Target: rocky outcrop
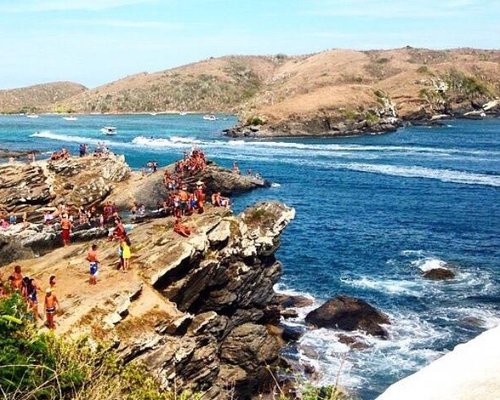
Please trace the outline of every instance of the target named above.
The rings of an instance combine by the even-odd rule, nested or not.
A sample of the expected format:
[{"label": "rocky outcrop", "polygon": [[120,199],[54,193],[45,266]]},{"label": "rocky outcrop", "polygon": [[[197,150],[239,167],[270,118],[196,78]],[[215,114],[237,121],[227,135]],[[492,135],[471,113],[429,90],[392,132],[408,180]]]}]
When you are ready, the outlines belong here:
[{"label": "rocky outcrop", "polygon": [[[62,245],[61,236],[61,227],[57,224],[48,226],[41,224],[29,224],[25,228],[22,222],[12,226],[7,230],[0,230],[0,266],[4,265],[15,260],[22,260],[40,256]],[[84,242],[106,237],[108,234],[108,229],[104,228],[94,227],[85,225],[74,230],[71,235],[72,242]]]},{"label": "rocky outcrop", "polygon": [[306,322],[317,327],[331,328],[349,331],[358,330],[362,330],[369,334],[385,338],[387,337],[387,332],[382,325],[391,323],[388,316],[375,308],[361,299],[353,298],[346,296],[340,296],[328,301],[317,309],[310,312],[306,317]]},{"label": "rocky outcrop", "polygon": [[[229,196],[259,188],[265,188],[270,186],[270,182],[263,179],[259,179],[252,176],[240,175],[228,169],[220,167],[210,161],[205,170],[192,174],[184,174],[183,179],[191,190],[194,190],[196,182],[200,181],[204,182],[206,195],[208,201],[211,194],[219,190],[223,196]],[[111,201],[115,202],[120,209],[130,209],[134,202],[139,204],[143,204],[148,208],[152,209],[156,208],[157,202],[163,202],[168,195],[168,192],[163,182],[163,173],[159,171],[144,177],[133,179],[131,184],[127,185],[127,190],[116,191],[110,198]],[[166,168],[172,173],[174,172],[174,166],[171,165]]]},{"label": "rocky outcrop", "polygon": [[115,185],[127,179],[131,172],[123,156],[110,155],[106,158],[89,157],[43,162],[28,165],[19,163],[0,165],[0,210],[4,210],[10,213],[40,213],[43,208],[56,206],[61,202],[75,206],[89,206],[101,202],[112,192]]},{"label": "rocky outcrop", "polygon": [[97,240],[102,265],[98,283],[95,287],[87,284],[85,256],[88,246],[76,244],[50,252],[42,257],[21,262],[25,274],[45,283],[50,275],[56,275],[59,283],[58,295],[65,313],[58,318],[58,333],[68,335],[89,334],[97,338],[112,341],[125,360],[141,360],[166,388],[190,388],[207,392],[203,398],[212,399],[247,398],[264,389],[271,380],[266,367],[277,364],[283,342],[277,329],[275,315],[268,310],[274,294],[273,287],[281,275],[281,265],[274,255],[279,246],[280,234],[294,216],[294,210],[281,204],[272,202],[259,204],[234,217],[228,209],[207,207],[204,214],[191,216],[186,223],[194,230],[190,238],[182,238],[172,231],[172,218],[155,219],[136,226],[129,234],[132,244],[132,270],[126,274],[116,271],[116,243],[105,240]]},{"label": "rocky outcrop", "polygon": [[27,157],[32,154],[39,154],[40,152],[39,150],[35,150],[17,151],[6,149],[0,148],[0,159],[8,159],[13,158],[15,159],[23,157]]},{"label": "rocky outcrop", "polygon": [[423,272],[422,276],[427,279],[434,280],[447,280],[455,278],[455,271],[454,273],[451,269],[445,268],[433,268]]}]

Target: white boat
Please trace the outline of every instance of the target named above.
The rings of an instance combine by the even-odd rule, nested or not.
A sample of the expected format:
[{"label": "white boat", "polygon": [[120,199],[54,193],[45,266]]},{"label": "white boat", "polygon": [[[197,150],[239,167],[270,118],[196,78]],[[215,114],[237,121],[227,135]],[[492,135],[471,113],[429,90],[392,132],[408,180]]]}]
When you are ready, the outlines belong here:
[{"label": "white boat", "polygon": [[101,130],[102,133],[106,135],[116,135],[117,133],[117,129],[118,128],[114,127],[106,126],[108,127],[103,127]]},{"label": "white boat", "polygon": [[179,112],[179,115],[183,116],[188,114],[186,113],[188,112]]},{"label": "white boat", "polygon": [[63,117],[64,120],[71,121],[75,121],[79,118],[75,117],[69,116],[67,117]]},{"label": "white boat", "polygon": [[39,118],[39,116],[35,114],[30,114],[26,115],[27,118],[31,118],[36,119],[34,118]]},{"label": "white boat", "polygon": [[209,115],[204,115],[203,118],[204,120],[213,121],[217,120],[217,117],[215,115],[211,114]]},{"label": "white boat", "polygon": [[150,112],[149,114],[152,116],[156,116],[158,114],[155,112]]}]

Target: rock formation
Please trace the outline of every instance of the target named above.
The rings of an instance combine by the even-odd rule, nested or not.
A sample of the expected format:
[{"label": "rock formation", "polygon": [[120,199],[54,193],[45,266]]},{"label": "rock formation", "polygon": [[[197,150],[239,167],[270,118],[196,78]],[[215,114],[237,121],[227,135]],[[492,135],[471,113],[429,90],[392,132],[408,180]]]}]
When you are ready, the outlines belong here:
[{"label": "rock formation", "polygon": [[116,184],[129,178],[131,172],[123,156],[111,156],[105,158],[97,157],[71,158],[63,160],[40,162],[33,164],[24,164],[20,163],[0,165],[0,208],[10,213],[19,213],[26,212],[39,214],[44,208],[56,206],[60,203],[65,203],[77,206],[87,206],[98,204],[108,196]]},{"label": "rock formation", "polygon": [[[164,387],[190,388],[206,391],[205,399],[229,399],[232,392],[236,398],[249,398],[251,394],[265,389],[270,378],[266,371],[266,365],[276,364],[283,341],[270,326],[277,321],[269,303],[274,295],[273,286],[281,275],[281,266],[274,255],[278,247],[280,234],[294,216],[294,210],[278,203],[262,203],[248,209],[237,218],[226,209],[208,208],[204,214],[191,217],[188,222],[195,232],[189,239],[181,238],[172,231],[172,218],[156,219],[135,227],[130,233],[133,254],[132,269],[128,274],[119,273],[114,267],[117,263],[116,244],[106,241],[97,241],[101,255],[102,267],[97,287],[88,285],[85,258],[88,244],[78,244],[56,250],[40,258],[21,262],[24,273],[45,283],[50,275],[56,275],[59,283],[58,292],[65,313],[59,317],[58,332],[62,334],[89,334],[96,338],[114,341],[119,351],[127,361],[139,359],[159,378]],[[11,264],[4,271],[12,269]]]},{"label": "rock formation", "polygon": [[425,278],[432,280],[447,280],[455,278],[455,272],[454,272],[450,269],[443,267],[439,267],[441,268],[434,268],[423,272],[422,276]]},{"label": "rock formation", "polygon": [[[193,232],[188,239],[173,233],[173,217],[150,219],[134,226],[129,234],[132,244],[132,269],[125,274],[117,270],[117,243],[103,239],[108,233],[107,229],[84,226],[72,232],[73,245],[59,248],[59,224],[47,226],[35,223],[17,224],[0,233],[0,265],[11,262],[0,270],[5,276],[12,272],[14,263],[22,265],[24,275],[34,277],[44,289],[50,275],[56,275],[58,283],[57,293],[64,311],[58,318],[57,333],[67,335],[89,334],[92,338],[113,342],[125,361],[140,360],[156,376],[164,388],[188,388],[204,391],[206,399],[249,398],[255,393],[266,390],[272,383],[266,367],[278,364],[280,350],[283,344],[282,331],[277,326],[280,316],[278,307],[271,301],[275,294],[273,288],[281,274],[281,266],[274,255],[279,246],[281,233],[294,216],[294,210],[275,202],[256,204],[235,217],[230,210],[206,205],[204,213],[191,216],[184,222],[190,226]],[[89,157],[28,165],[1,166],[1,203],[8,212],[28,210],[39,218],[42,210],[61,201],[73,206],[98,204],[123,194],[125,199],[140,193],[145,198],[155,198],[162,172],[144,177],[130,170],[122,157],[111,156],[107,159]],[[225,194],[265,186],[265,182],[244,177],[211,164],[201,176],[195,175],[191,179],[204,179],[208,190],[216,190],[221,185]],[[91,243],[97,243],[101,262],[98,285],[88,285],[88,267],[85,256]]]},{"label": "rock formation", "polygon": [[317,309],[310,312],[306,317],[306,322],[317,327],[334,328],[348,331],[359,330],[365,331],[369,334],[385,338],[387,337],[387,332],[381,325],[391,323],[387,315],[379,311],[369,304],[362,300],[345,296],[340,296],[328,301]]},{"label": "rock formation", "polygon": [[[196,181],[202,181],[205,186],[205,192],[208,197],[214,192],[220,191],[223,196],[229,196],[259,188],[265,188],[270,186],[270,183],[264,179],[258,179],[252,176],[240,175],[230,170],[220,167],[210,161],[205,170],[196,173],[192,175],[186,175],[183,179],[190,188],[194,189]],[[163,174],[160,172],[156,172],[145,177],[135,178],[135,184],[131,185],[127,183],[127,191],[117,189],[109,199],[117,204],[119,208],[125,209],[129,209],[133,203],[143,204],[149,208],[155,208],[157,201],[163,201],[166,197],[168,192],[163,183]],[[167,168],[172,174],[174,170],[173,165]]]}]

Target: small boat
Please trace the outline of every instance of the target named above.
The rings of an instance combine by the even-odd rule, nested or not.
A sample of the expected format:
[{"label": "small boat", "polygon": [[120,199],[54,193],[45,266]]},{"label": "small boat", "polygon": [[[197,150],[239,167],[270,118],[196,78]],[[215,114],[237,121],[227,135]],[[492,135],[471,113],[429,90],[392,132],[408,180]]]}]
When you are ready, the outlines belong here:
[{"label": "small boat", "polygon": [[71,121],[75,121],[79,118],[75,117],[69,116],[67,117],[63,117],[64,120]]},{"label": "small boat", "polygon": [[26,117],[29,118],[35,119],[40,117],[39,116],[35,114],[27,114]]},{"label": "small boat", "polygon": [[186,113],[188,112],[179,112],[179,115],[183,116],[188,114]]},{"label": "small boat", "polygon": [[217,120],[217,117],[215,115],[211,114],[209,115],[204,115],[203,118],[204,120],[213,121]]},{"label": "small boat", "polygon": [[149,114],[152,116],[156,116],[158,114],[155,112],[150,112]]},{"label": "small boat", "polygon": [[118,128],[114,127],[106,126],[108,127],[103,127],[101,130],[102,133],[106,135],[116,135],[117,133],[117,129]]}]

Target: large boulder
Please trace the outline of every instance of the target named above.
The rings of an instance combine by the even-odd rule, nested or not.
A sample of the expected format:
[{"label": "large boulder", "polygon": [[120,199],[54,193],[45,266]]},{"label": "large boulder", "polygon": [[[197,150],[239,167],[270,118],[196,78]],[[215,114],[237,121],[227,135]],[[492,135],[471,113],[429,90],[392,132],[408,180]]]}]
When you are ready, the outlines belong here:
[{"label": "large boulder", "polygon": [[363,300],[346,296],[340,296],[328,301],[320,307],[310,312],[306,317],[306,322],[317,327],[342,329],[347,331],[362,330],[371,335],[386,338],[388,333],[381,325],[390,323],[389,317]]},{"label": "large boulder", "polygon": [[423,272],[422,276],[427,279],[434,280],[447,280],[455,278],[455,274],[452,270],[447,268],[439,267],[440,268],[435,268],[427,270],[428,271]]}]

